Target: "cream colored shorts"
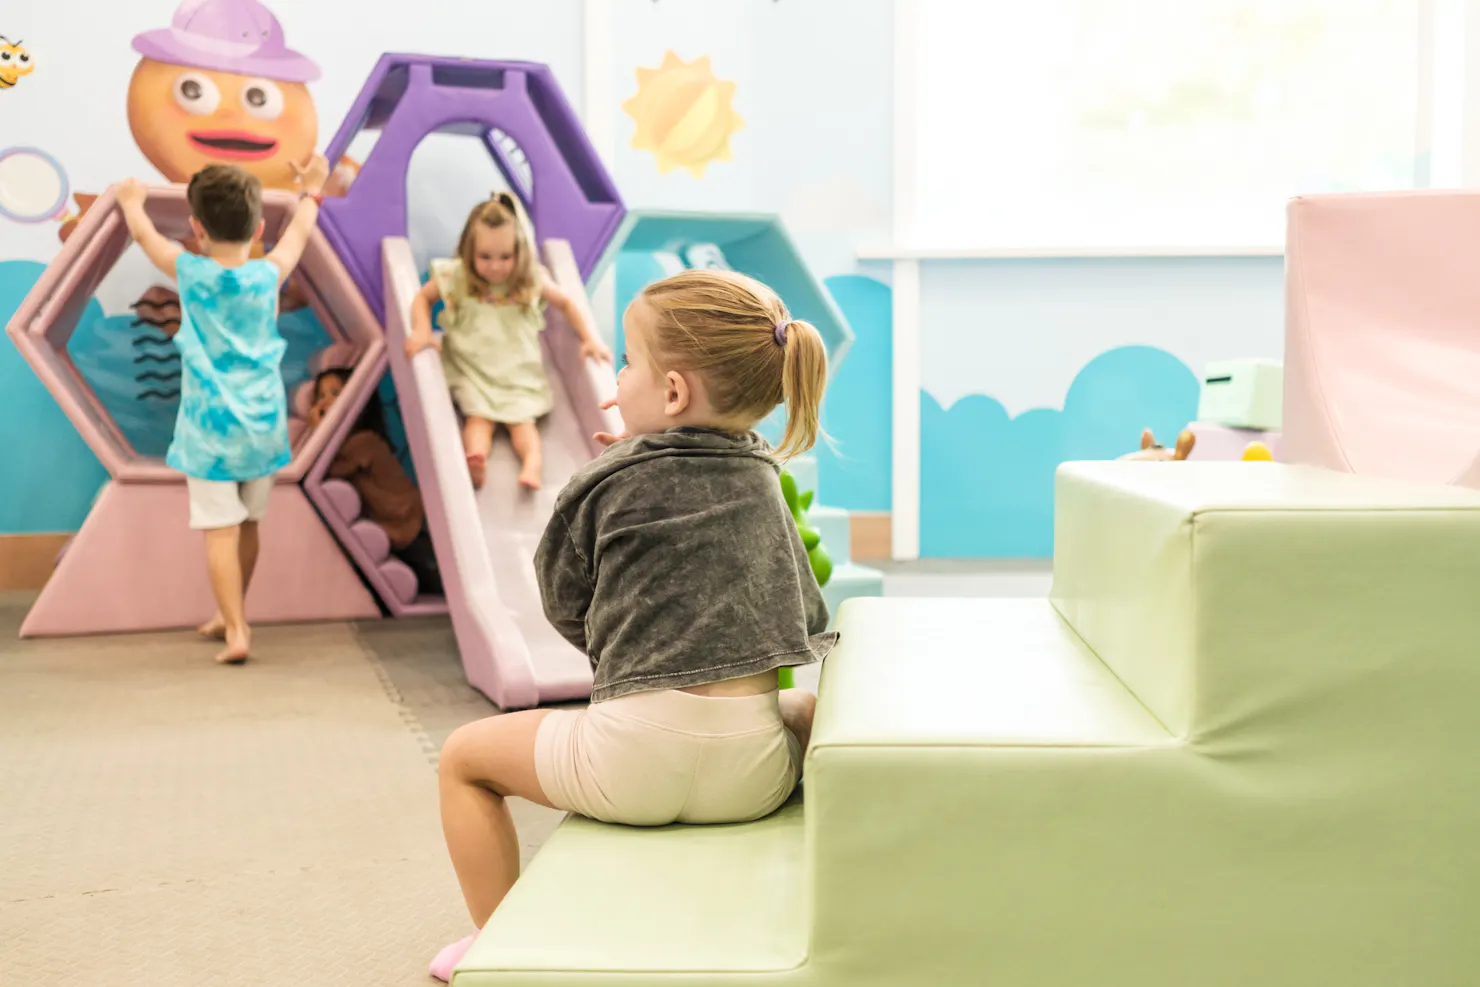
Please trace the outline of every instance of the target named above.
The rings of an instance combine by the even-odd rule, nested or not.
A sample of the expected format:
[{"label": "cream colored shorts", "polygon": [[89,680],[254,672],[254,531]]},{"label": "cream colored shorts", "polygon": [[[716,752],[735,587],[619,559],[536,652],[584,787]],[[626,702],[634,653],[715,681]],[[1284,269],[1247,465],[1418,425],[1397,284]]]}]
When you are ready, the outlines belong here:
[{"label": "cream colored shorts", "polygon": [[247,521],[261,521],[265,515],[274,481],[274,475],[243,482],[216,481],[187,477],[190,512],[190,528],[204,530],[232,527]]},{"label": "cream colored shorts", "polygon": [[554,710],[542,721],[537,734],[535,756],[538,779],[549,801],[556,807],[603,821],[638,826],[749,821],[772,813],[790,797],[800,777],[802,751],[797,740],[782,724],[777,691],[748,697],[705,697],[675,690],[638,693],[591,705],[584,710]]}]

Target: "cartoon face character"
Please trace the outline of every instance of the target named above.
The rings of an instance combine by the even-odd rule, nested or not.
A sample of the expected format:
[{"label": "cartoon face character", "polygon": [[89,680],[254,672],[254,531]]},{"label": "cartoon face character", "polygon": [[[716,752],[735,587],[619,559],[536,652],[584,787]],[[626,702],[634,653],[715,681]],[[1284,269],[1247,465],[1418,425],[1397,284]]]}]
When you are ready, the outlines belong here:
[{"label": "cartoon face character", "polygon": [[307,162],[316,147],[318,124],[314,103],[304,84],[164,63],[145,58],[136,67],[128,89],[127,110],[132,136],[145,156],[170,182],[184,182],[202,168],[213,163],[233,163],[256,175],[267,188],[294,188],[295,175],[290,164]]},{"label": "cartoon face character", "polygon": [[22,46],[20,41],[12,42],[0,34],[0,89],[7,89],[16,85],[20,77],[30,74],[35,69],[30,53]]}]

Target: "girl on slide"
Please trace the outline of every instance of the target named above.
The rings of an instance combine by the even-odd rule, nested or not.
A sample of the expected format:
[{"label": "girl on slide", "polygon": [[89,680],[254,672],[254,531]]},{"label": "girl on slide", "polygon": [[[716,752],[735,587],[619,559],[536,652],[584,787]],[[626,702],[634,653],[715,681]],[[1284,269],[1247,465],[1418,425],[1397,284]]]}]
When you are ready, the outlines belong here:
[{"label": "girl on slide", "polygon": [[[515,195],[499,191],[470,212],[460,237],[456,257],[431,262],[431,277],[413,302],[413,326],[406,350],[410,358],[428,347],[440,347],[444,370],[455,404],[464,417],[463,443],[474,488],[482,488],[495,427],[504,425],[522,465],[517,482],[531,490],[540,488],[542,459],[536,420],[550,411],[553,398],[542,359],[539,333],[545,326],[544,308],[553,304],[582,338],[582,355],[609,362],[612,353],[598,340],[582,309],[537,263],[532,232]],[[445,304],[439,322],[444,332],[441,342],[433,335],[431,311],[438,299]]]},{"label": "girl on slide", "polygon": [[[809,450],[816,438],[826,374],[826,350],[815,327],[792,319],[770,288],[734,272],[691,270],[648,286],[624,316],[627,351],[616,398],[627,434],[596,436],[609,447],[561,490],[534,562],[545,614],[557,631],[588,655],[596,674],[589,708],[511,712],[463,726],[450,737],[440,754],[439,787],[444,834],[474,926],[481,929],[517,879],[520,844],[505,801],[510,795],[612,823],[642,826],[750,821],[776,811],[794,792],[811,732],[815,697],[796,689],[778,691],[778,669],[820,661],[836,643],[827,609],[778,483],[778,462]],[[775,452],[752,429],[783,401],[787,416],[784,438]],[[475,938],[471,935],[438,954],[430,973],[446,981]]]}]

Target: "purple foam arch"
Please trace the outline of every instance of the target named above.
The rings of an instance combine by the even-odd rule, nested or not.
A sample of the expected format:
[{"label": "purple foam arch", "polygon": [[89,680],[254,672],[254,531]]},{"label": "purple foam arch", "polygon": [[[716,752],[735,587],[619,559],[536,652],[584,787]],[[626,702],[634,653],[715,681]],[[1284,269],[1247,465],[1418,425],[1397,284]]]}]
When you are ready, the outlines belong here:
[{"label": "purple foam arch", "polygon": [[[450,130],[478,136],[523,199],[539,239],[558,238],[570,244],[583,280],[595,269],[626,213],[621,198],[548,66],[533,62],[492,61],[385,53],[380,59],[327,149],[331,161],[341,160],[357,133],[368,127],[382,130],[345,197],[325,200],[320,225],[379,317],[385,318],[381,244],[385,238],[407,236],[407,172],[416,146],[431,133]],[[524,153],[533,179],[530,196],[515,175],[505,152],[489,132],[495,128],[510,136]]]}]

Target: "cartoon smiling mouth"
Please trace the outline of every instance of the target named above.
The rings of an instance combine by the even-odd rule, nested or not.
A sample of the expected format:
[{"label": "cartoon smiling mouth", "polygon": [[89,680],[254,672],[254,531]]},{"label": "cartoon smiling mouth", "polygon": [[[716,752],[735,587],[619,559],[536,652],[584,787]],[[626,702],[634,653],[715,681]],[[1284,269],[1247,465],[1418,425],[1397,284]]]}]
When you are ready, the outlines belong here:
[{"label": "cartoon smiling mouth", "polygon": [[216,157],[231,160],[260,160],[271,156],[279,146],[277,141],[263,138],[258,135],[243,131],[190,132],[189,138],[197,147]]}]

